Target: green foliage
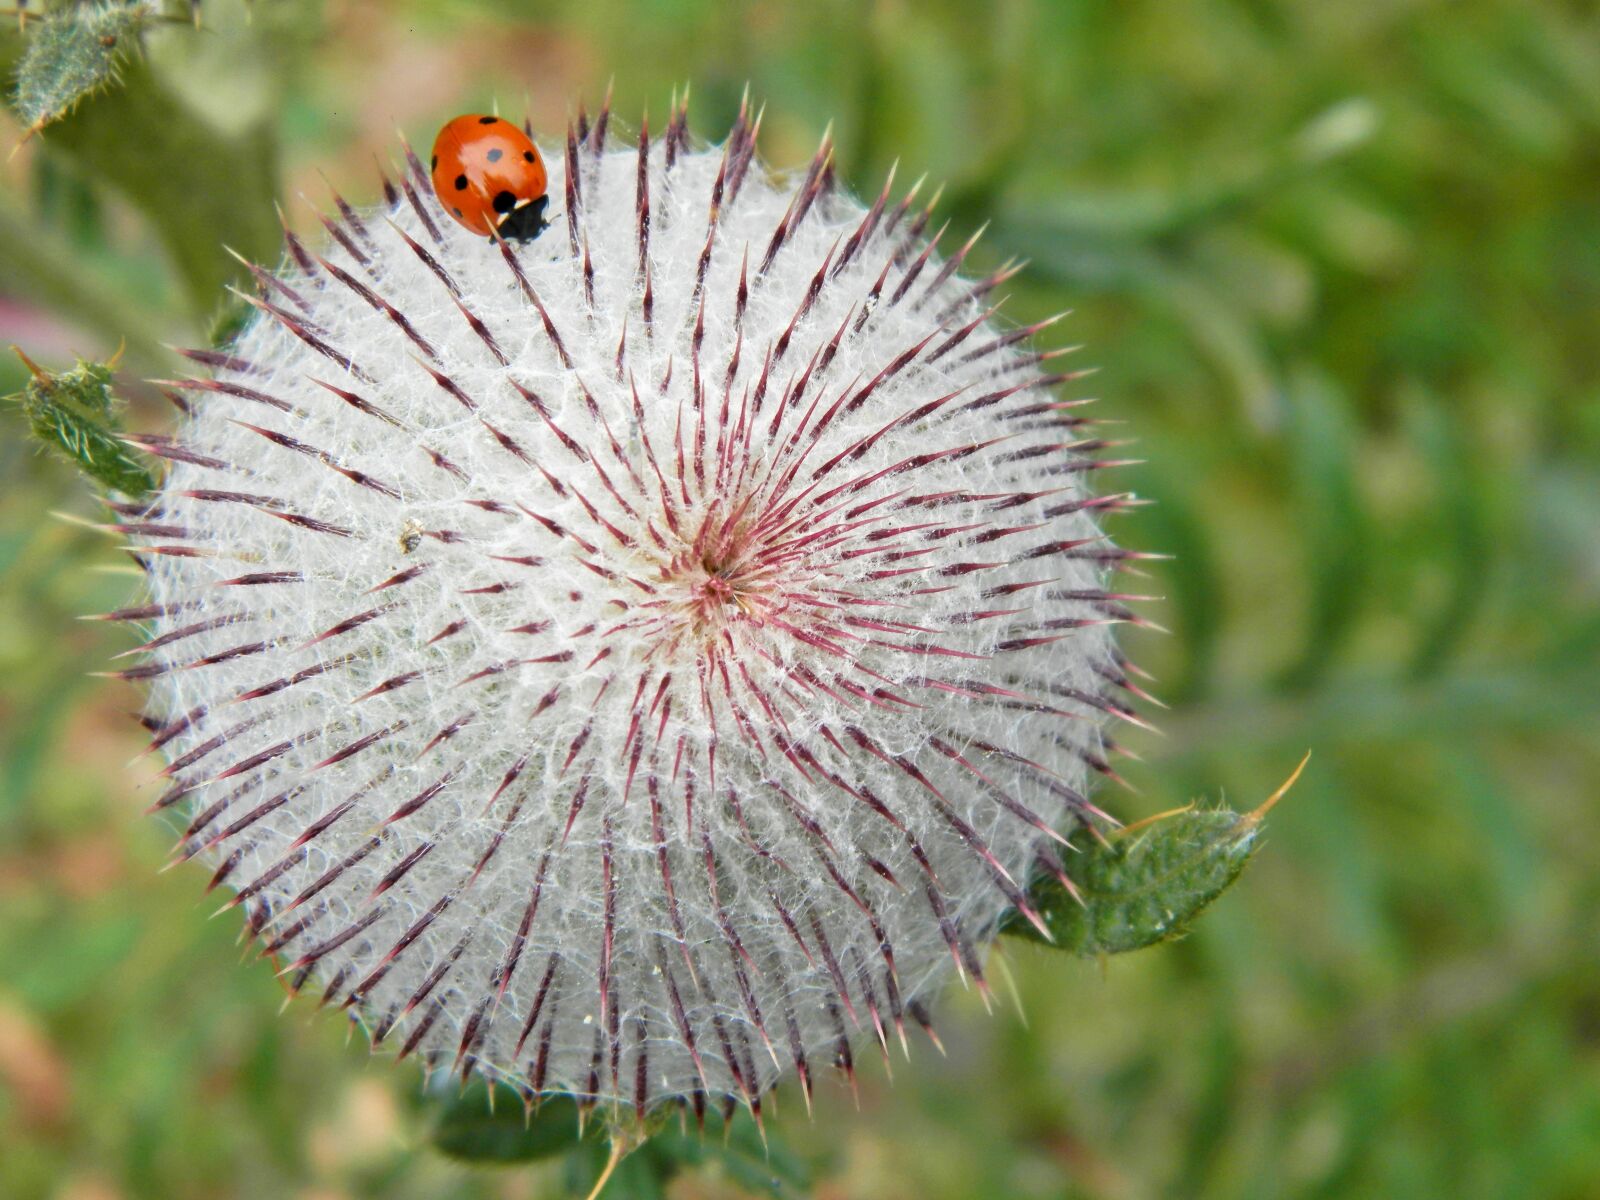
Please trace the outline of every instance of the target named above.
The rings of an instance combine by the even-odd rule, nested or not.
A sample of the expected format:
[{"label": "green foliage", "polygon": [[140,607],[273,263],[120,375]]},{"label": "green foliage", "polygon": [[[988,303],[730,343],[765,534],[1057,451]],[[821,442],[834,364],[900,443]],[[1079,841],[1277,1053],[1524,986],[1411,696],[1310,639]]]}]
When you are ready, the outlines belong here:
[{"label": "green foliage", "polygon": [[1193,805],[1152,817],[1104,837],[1098,837],[1066,860],[1067,883],[1046,875],[1028,893],[1053,940],[1049,940],[1030,922],[1013,915],[1003,931],[1084,957],[1098,957],[1138,950],[1185,935],[1201,912],[1237,881],[1257,849],[1262,819],[1294,783],[1305,765],[1304,760],[1292,777],[1259,808],[1243,815],[1224,809],[1199,809]]},{"label": "green foliage", "polygon": [[1492,526],[1490,484],[1462,430],[1453,423],[1435,399],[1422,394],[1408,396],[1404,414],[1406,428],[1428,468],[1437,493],[1437,520],[1428,540],[1428,550],[1443,555],[1448,582],[1445,598],[1436,602],[1432,616],[1423,618],[1410,664],[1413,678],[1428,678],[1439,671],[1462,642],[1488,594],[1485,582],[1496,563]]},{"label": "green foliage", "polygon": [[582,1141],[598,1141],[604,1125],[596,1120],[585,1125],[575,1102],[569,1097],[551,1097],[529,1111],[519,1096],[506,1087],[473,1085],[464,1089],[448,1079],[442,1081],[443,1095],[433,1095],[427,1119],[428,1143],[451,1158],[482,1165],[507,1164],[533,1161],[571,1153]]},{"label": "green foliage", "polygon": [[1185,934],[1199,913],[1236,881],[1256,850],[1255,823],[1230,810],[1189,810],[1166,817],[1131,834],[1116,834],[1109,841],[1092,843],[1069,863],[1069,877],[1080,895],[1075,897],[1057,880],[1049,876],[1029,893],[1054,940],[1047,942],[1040,931],[1026,921],[1010,920],[1006,931],[1086,958],[1135,951]]},{"label": "green foliage", "polygon": [[1352,461],[1356,450],[1354,426],[1347,409],[1329,380],[1303,370],[1285,390],[1288,491],[1297,501],[1299,553],[1304,554],[1310,593],[1303,650],[1282,681],[1290,689],[1303,690],[1313,684],[1337,659],[1344,639],[1351,633],[1367,593],[1364,576],[1373,533],[1367,524]]},{"label": "green foliage", "polygon": [[112,491],[137,498],[157,486],[156,474],[120,439],[119,405],[113,390],[113,365],[79,360],[74,368],[51,375],[24,358],[33,375],[21,394],[10,398],[21,405],[35,437],[65,454],[88,478]]},{"label": "green foliage", "polygon": [[[608,1200],[664,1200],[674,1179],[688,1172],[723,1178],[745,1196],[797,1200],[810,1195],[811,1172],[805,1161],[768,1130],[764,1133],[744,1111],[725,1122],[719,1116],[709,1115],[703,1129],[687,1124],[684,1114],[654,1121],[650,1136],[633,1145],[615,1166],[601,1194]],[[563,1165],[562,1181],[569,1195],[587,1197],[605,1170],[612,1147],[603,1139],[572,1154]]]},{"label": "green foliage", "polygon": [[811,1174],[804,1160],[742,1111],[728,1122],[712,1113],[704,1129],[691,1127],[684,1112],[664,1111],[649,1120],[645,1129],[635,1129],[633,1113],[611,1115],[602,1109],[583,1115],[570,1096],[549,1096],[530,1108],[510,1087],[472,1085],[465,1088],[441,1075],[418,1101],[427,1143],[451,1159],[484,1167],[532,1163],[559,1158],[566,1188],[574,1195],[586,1195],[604,1171],[618,1137],[627,1151],[609,1178],[604,1194],[611,1200],[642,1200],[664,1196],[670,1180],[687,1170],[715,1170],[749,1193],[791,1200],[806,1195]]},{"label": "green foliage", "polygon": [[780,1134],[770,1128],[764,1131],[742,1110],[726,1123],[715,1117],[708,1118],[705,1130],[670,1124],[657,1132],[639,1152],[655,1163],[664,1180],[684,1171],[712,1169],[749,1195],[791,1200],[811,1194],[812,1172],[804,1158],[786,1145]]},{"label": "green foliage", "polygon": [[31,133],[68,114],[85,98],[115,83],[130,54],[136,52],[138,35],[158,14],[158,6],[145,0],[123,3],[93,3],[59,8],[42,19],[31,35],[17,73],[14,101],[16,112]]}]

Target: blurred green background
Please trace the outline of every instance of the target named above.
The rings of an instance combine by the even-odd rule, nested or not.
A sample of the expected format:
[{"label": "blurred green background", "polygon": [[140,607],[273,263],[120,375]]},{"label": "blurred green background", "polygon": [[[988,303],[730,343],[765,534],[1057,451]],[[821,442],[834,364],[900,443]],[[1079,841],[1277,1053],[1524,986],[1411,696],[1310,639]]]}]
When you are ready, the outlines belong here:
[{"label": "blurred green background", "polygon": [[[767,108],[762,151],[775,168],[800,167],[831,120],[847,186],[875,192],[889,166],[944,183],[952,241],[989,221],[975,267],[1027,256],[1007,311],[1018,322],[1073,308],[1044,345],[1085,344],[1103,417],[1123,423],[1144,462],[1104,482],[1157,501],[1112,530],[1127,545],[1175,554],[1135,584],[1162,597],[1126,644],[1156,678],[1164,736],[1129,736],[1131,793],[1105,788],[1101,803],[1129,819],[1200,796],[1252,807],[1312,748],[1316,754],[1243,881],[1180,943],[1094,965],[1023,945],[1005,951],[1023,1014],[953,993],[940,1021],[949,1055],[866,1068],[858,1116],[844,1087],[825,1087],[814,1123],[787,1089],[772,1129],[813,1165],[816,1197],[1600,1197],[1600,140],[1600,8],[1579,0],[881,0],[300,1],[206,2],[204,33],[177,24],[152,33],[124,91],[98,98],[0,166],[0,336],[51,366],[127,344],[130,379],[175,368],[162,343],[199,344],[233,265],[218,244],[276,257],[275,197],[303,231],[334,185],[369,202],[398,126],[424,147],[445,116],[497,102],[552,137],[614,77],[619,115],[663,122],[673,88],[692,83],[694,133],[718,139],[746,86]],[[135,582],[106,537],[51,514],[98,519],[90,495],[64,465],[29,448],[15,410],[0,418],[0,1197],[120,1198],[560,1196],[556,1169],[480,1171],[447,1162],[418,1144],[415,1070],[369,1060],[336,1018],[281,1004],[267,964],[240,965],[233,920],[206,921],[197,867],[158,876],[171,831],[139,813],[153,795],[129,688],[90,677],[132,638],[76,618],[126,602]],[[676,1180],[679,1198],[745,1195],[713,1169]],[[134,427],[166,424],[162,401],[134,386]],[[9,76],[23,41],[1,28],[0,61]],[[0,394],[25,378],[8,355]]]}]

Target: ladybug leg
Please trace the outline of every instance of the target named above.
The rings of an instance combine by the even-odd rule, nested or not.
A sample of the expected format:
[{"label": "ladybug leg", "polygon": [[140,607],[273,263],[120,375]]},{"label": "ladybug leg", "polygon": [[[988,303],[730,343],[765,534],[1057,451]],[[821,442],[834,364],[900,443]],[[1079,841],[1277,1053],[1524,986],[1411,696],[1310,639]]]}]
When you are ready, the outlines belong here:
[{"label": "ladybug leg", "polygon": [[537,199],[511,210],[497,228],[502,237],[527,242],[536,238],[551,224],[545,216],[549,201],[548,196],[542,196]]}]

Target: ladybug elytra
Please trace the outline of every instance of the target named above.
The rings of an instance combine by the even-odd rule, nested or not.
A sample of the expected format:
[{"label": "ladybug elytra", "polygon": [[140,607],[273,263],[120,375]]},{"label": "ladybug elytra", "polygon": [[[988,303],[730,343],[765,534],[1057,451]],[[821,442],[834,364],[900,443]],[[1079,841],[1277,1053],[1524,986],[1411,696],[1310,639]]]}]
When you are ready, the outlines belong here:
[{"label": "ladybug elytra", "polygon": [[466,114],[446,122],[434,141],[431,165],[432,182],[439,201],[460,225],[477,234],[520,240],[535,238],[546,226],[547,174],[542,157],[530,138],[510,122],[492,115]]}]

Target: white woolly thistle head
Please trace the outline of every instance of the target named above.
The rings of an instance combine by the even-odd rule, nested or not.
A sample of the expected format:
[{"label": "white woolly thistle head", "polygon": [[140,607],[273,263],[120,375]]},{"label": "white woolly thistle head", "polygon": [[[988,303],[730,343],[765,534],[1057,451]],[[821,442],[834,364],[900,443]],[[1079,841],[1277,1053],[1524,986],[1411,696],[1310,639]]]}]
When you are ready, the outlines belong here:
[{"label": "white woolly thistle head", "polygon": [[988,303],[1009,270],[973,283],[924,236],[930,212],[885,190],[866,208],[836,190],[828,144],[793,182],[766,176],[744,115],[720,148],[693,149],[680,108],[663,137],[608,149],[605,114],[549,154],[553,225],[533,242],[497,245],[450,222],[413,155],[378,209],[339,207],[320,252],[294,238],[276,275],[257,269],[260,314],[226,353],[192,352],[210,375],[169,384],[187,415],[177,437],[140,440],[171,465],[161,490],[132,526],[149,573],[150,605],[125,615],[154,627],[140,666],[169,788],[157,804],[187,814],[178,855],[210,864],[289,983],[348,1009],[379,1043],[453,1069],[645,1111],[666,1099],[751,1103],[792,1070],[808,1093],[819,1066],[849,1068],[860,1038],[888,1046],[953,972],[982,984],[981,949],[1039,871],[1056,869],[1062,837],[1095,813],[1086,795],[1126,678],[1109,626],[1129,615],[1105,580],[1120,559],[1093,516],[1127,502],[1086,489],[1101,448],[1024,329],[1000,327]]}]

